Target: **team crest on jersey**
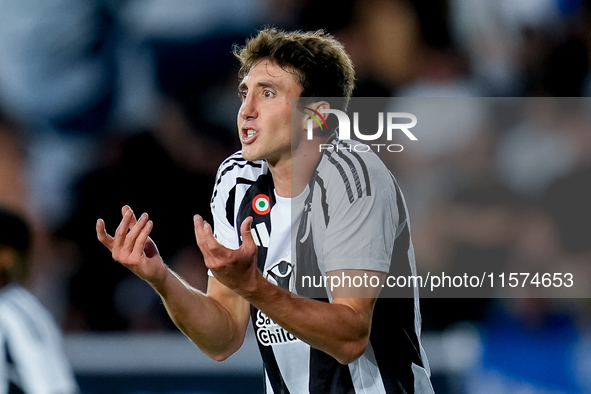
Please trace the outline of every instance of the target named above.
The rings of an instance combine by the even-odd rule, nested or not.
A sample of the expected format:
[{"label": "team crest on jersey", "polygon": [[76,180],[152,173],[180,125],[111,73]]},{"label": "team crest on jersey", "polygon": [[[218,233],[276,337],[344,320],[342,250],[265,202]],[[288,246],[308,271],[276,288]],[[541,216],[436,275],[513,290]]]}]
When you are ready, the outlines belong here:
[{"label": "team crest on jersey", "polygon": [[274,265],[265,272],[265,278],[270,282],[284,289],[289,291],[293,291],[294,283],[294,274],[293,276],[294,269],[293,264],[285,260],[282,260]]},{"label": "team crest on jersey", "polygon": [[271,208],[270,200],[269,197],[263,194],[258,194],[260,195],[255,196],[253,200],[252,205],[254,212],[258,214],[259,215],[265,215],[269,213]]}]

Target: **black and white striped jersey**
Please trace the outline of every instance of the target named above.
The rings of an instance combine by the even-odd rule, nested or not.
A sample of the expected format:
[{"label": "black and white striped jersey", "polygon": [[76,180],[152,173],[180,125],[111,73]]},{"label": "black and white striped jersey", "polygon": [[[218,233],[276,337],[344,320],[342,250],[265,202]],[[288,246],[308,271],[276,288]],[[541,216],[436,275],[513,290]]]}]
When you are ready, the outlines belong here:
[{"label": "black and white striped jersey", "polygon": [[[258,246],[258,267],[268,280],[295,293],[328,302],[332,299],[325,287],[312,289],[303,287],[302,276],[318,277],[335,270],[361,269],[385,272],[391,275],[410,275],[416,272],[406,205],[396,181],[380,159],[372,152],[357,152],[351,147],[358,142],[333,140],[340,150],[324,150],[305,191],[295,198],[284,198],[276,195],[266,161],[246,161],[239,152],[226,159],[219,168],[211,204],[214,221],[214,236],[229,249],[240,246],[240,225],[247,216],[253,216],[253,237]],[[309,346],[278,325],[256,308],[251,307],[251,318],[263,361],[267,393],[354,394],[432,393],[429,367],[420,342],[420,318],[418,295],[411,289],[407,297],[379,298],[375,305],[369,344],[364,354],[350,365],[342,365],[325,353]]]},{"label": "black and white striped jersey", "polygon": [[12,283],[0,290],[0,394],[14,394],[18,393],[33,394],[78,393],[78,388],[72,370],[63,350],[62,336],[52,317],[33,295],[25,289]]}]

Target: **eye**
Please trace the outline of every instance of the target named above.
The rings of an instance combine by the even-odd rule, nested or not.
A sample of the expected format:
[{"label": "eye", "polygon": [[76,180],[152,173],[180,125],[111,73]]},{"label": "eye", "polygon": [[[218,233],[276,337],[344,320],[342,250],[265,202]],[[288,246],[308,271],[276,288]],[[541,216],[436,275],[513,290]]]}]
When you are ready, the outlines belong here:
[{"label": "eye", "polygon": [[275,93],[273,91],[265,89],[263,93],[264,97],[268,98],[272,98],[275,97]]},{"label": "eye", "polygon": [[242,90],[238,92],[238,97],[243,101],[244,101],[246,97],[248,92],[246,90]]}]

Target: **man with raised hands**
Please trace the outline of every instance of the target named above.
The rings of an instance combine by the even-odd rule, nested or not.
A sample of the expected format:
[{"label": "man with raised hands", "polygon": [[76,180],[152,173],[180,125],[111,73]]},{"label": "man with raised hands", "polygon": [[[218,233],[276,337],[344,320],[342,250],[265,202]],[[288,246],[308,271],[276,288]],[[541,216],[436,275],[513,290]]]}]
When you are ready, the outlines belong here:
[{"label": "man with raised hands", "polygon": [[[237,118],[238,134],[243,148],[220,165],[212,198],[213,228],[198,215],[194,217],[195,235],[210,275],[206,294],[194,289],[165,265],[149,235],[154,225],[145,212],[137,220],[129,207],[122,208],[123,218],[113,238],[107,234],[102,219],[97,222],[98,239],[112,252],[112,257],[149,283],[158,292],[175,324],[209,357],[221,362],[239,349],[243,343],[249,318],[252,322],[263,361],[266,393],[432,393],[429,368],[420,343],[420,315],[417,298],[379,298],[381,286],[322,288],[322,297],[306,298],[306,290],[300,280],[304,273],[323,276],[374,277],[383,285],[386,276],[395,272],[414,272],[415,265],[406,205],[395,179],[373,152],[358,153],[349,148],[357,142],[337,140],[334,132],[317,126],[312,139],[306,138],[306,122],[312,115],[337,106],[345,110],[352,92],[354,77],[353,65],[340,42],[324,32],[287,32],[265,28],[234,53],[241,62],[239,92],[242,103]],[[329,142],[343,149],[319,151],[319,144]],[[292,97],[306,99],[306,109],[292,103]]]}]

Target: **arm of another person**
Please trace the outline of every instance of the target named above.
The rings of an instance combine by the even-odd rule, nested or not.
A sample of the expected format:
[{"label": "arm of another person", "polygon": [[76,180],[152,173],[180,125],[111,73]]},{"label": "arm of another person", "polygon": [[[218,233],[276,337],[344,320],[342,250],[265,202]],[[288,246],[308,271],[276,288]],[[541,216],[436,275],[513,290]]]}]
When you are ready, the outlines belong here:
[{"label": "arm of another person", "polygon": [[249,317],[249,303],[214,278],[209,278],[207,295],[192,287],[165,265],[154,243],[149,236],[154,224],[145,213],[137,221],[130,207],[126,206],[122,208],[123,218],[113,237],[107,234],[104,221],[99,219],[96,226],[97,238],[112,252],[112,257],[148,283],[155,289],[162,299],[169,315],[180,330],[186,335],[206,354],[214,360],[222,361],[239,349],[243,342]]}]

